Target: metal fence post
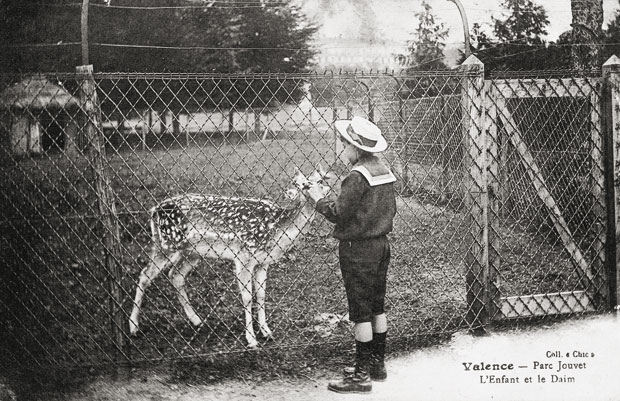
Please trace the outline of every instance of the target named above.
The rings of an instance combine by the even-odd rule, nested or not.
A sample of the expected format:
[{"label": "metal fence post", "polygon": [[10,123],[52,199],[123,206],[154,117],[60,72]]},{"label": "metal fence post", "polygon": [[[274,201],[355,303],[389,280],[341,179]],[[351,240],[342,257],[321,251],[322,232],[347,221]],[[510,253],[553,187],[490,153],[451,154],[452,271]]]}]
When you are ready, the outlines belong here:
[{"label": "metal fence post", "polygon": [[606,216],[606,243],[605,268],[608,280],[609,301],[610,307],[615,307],[618,303],[618,288],[620,288],[620,279],[617,266],[617,240],[619,236],[617,220],[617,197],[615,183],[616,178],[620,172],[620,59],[614,55],[602,66],[603,80],[603,91],[602,102],[605,172]]},{"label": "metal fence post", "polygon": [[122,293],[121,288],[122,277],[119,227],[111,182],[105,164],[105,141],[103,136],[101,112],[94,79],[92,64],[75,67],[80,80],[79,93],[82,109],[86,117],[86,122],[83,128],[88,143],[87,154],[91,166],[97,195],[98,207],[103,227],[103,239],[105,256],[104,267],[107,274],[108,289],[110,296],[111,336],[113,344],[116,350],[118,360],[123,353],[124,338],[123,329]]},{"label": "metal fence post", "polygon": [[489,319],[488,311],[486,306],[488,302],[488,260],[489,254],[487,171],[488,160],[487,155],[489,145],[488,136],[484,128],[484,66],[481,61],[474,56],[469,56],[459,68],[463,74],[461,101],[463,120],[464,148],[464,190],[467,207],[469,211],[468,218],[469,222],[468,241],[469,247],[466,252],[465,260],[466,266],[466,296],[468,307],[466,320],[472,333],[483,334]]},{"label": "metal fence post", "polygon": [[449,157],[448,153],[450,133],[448,127],[449,113],[450,111],[447,106],[447,101],[445,100],[445,96],[440,94],[439,99],[440,109],[441,115],[440,119],[441,123],[441,129],[439,136],[441,166],[440,185],[440,202],[446,202],[448,198],[447,195],[450,178],[449,177]]}]

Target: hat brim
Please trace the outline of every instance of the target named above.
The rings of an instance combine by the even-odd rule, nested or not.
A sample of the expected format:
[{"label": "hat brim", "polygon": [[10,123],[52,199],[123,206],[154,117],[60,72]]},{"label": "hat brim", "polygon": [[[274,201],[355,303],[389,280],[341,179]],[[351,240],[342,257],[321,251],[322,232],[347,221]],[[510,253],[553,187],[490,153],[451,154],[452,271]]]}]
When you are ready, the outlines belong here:
[{"label": "hat brim", "polygon": [[376,153],[381,152],[387,149],[387,143],[384,137],[381,136],[373,147],[365,146],[354,141],[348,133],[347,129],[351,123],[352,120],[339,120],[334,123],[336,129],[342,138],[346,140],[347,142],[360,149],[372,153]]}]

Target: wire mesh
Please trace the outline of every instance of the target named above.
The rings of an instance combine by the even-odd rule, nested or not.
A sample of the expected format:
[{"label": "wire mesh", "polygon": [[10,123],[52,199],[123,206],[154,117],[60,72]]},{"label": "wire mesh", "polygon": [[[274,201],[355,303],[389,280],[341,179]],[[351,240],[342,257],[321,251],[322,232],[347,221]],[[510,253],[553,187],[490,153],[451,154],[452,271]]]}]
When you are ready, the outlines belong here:
[{"label": "wire mesh", "polygon": [[500,255],[496,263],[498,290],[504,296],[539,295],[528,300],[498,306],[504,316],[529,315],[570,311],[590,310],[604,289],[605,277],[604,269],[605,215],[603,146],[600,105],[600,78],[572,78],[556,79],[543,76],[539,78],[519,79],[493,79],[489,99],[497,109],[497,132],[498,152],[494,155],[495,175],[499,190],[495,195],[497,226],[495,252]]},{"label": "wire mesh", "polygon": [[[231,261],[206,259],[200,244],[192,244],[177,267],[161,273],[145,291],[138,334],[132,337],[128,326],[141,273],[163,249],[153,241],[151,226],[174,220],[174,214],[198,209],[197,218],[182,222],[190,229],[211,217],[209,209],[216,198],[246,211],[250,221],[260,216],[249,204],[272,208],[273,214],[265,213],[267,238],[292,219],[276,219],[302,209],[304,197],[289,198],[298,169],[308,178],[319,163],[333,175],[327,182],[334,192],[350,169],[341,161],[332,122],[358,114],[377,122],[390,144],[384,157],[397,175],[397,214],[392,235],[392,260],[389,272],[387,300],[391,337],[408,342],[417,336],[444,334],[471,327],[472,287],[465,277],[488,244],[480,234],[484,228],[476,217],[486,211],[486,190],[473,178],[487,170],[486,145],[472,141],[472,133],[484,131],[486,89],[466,83],[483,76],[456,71],[402,76],[379,74],[222,75],[218,74],[93,74],[101,123],[94,128],[105,141],[105,154],[95,154],[86,127],[94,121],[84,105],[83,76],[71,74],[0,77],[0,153],[2,193],[0,200],[0,239],[4,250],[0,305],[5,330],[0,335],[5,364],[39,368],[167,361],[208,355],[214,356],[244,352],[247,343],[242,292]],[[591,89],[589,97],[516,99],[509,96],[491,103],[505,105],[512,119],[496,119],[500,190],[497,218],[488,226],[500,241],[489,246],[499,257],[497,283],[503,295],[582,289],[544,210],[505,127],[514,121],[535,158],[568,225],[589,264],[593,264],[601,230],[599,209],[604,206],[591,195],[598,165],[591,160],[598,138],[590,133],[597,92]],[[320,216],[295,221],[307,230],[267,269],[265,313],[274,339],[262,339],[260,327],[255,323],[260,348],[270,352],[311,346],[329,350],[331,345],[350,341],[352,325],[347,319],[347,305],[330,225]],[[109,177],[115,205],[114,219],[119,229],[119,254],[106,259],[106,227],[99,204],[98,173]],[[178,296],[179,275],[190,264],[194,270],[183,275],[187,296],[202,325],[191,325]],[[205,204],[192,206],[177,197],[173,205],[161,201],[188,193]],[[474,279],[488,293],[489,279],[479,270]],[[121,307],[123,325],[114,320],[115,306]],[[488,294],[475,293],[474,299],[488,305]],[[105,162],[103,172],[92,165],[97,156]],[[161,263],[175,261],[174,252],[167,252]],[[226,233],[239,242],[240,233],[229,228]],[[254,316],[262,312],[255,299]],[[122,267],[118,278],[111,265]],[[581,90],[582,80],[569,84]],[[234,249],[235,257],[248,250]],[[596,81],[584,81],[594,89]]]}]

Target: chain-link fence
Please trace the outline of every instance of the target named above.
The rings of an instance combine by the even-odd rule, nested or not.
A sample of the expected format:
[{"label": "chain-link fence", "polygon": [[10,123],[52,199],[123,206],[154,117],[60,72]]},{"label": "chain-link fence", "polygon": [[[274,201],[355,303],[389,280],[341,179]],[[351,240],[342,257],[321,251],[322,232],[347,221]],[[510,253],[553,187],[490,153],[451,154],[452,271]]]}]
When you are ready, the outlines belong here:
[{"label": "chain-link fence", "polygon": [[[173,252],[153,253],[152,229],[170,236],[212,218],[243,211],[277,248],[277,230],[299,224],[306,228],[291,247],[269,266],[266,282],[254,281],[254,289],[265,289],[265,310],[256,296],[253,314],[265,314],[274,338],[261,339],[261,325],[255,323],[260,348],[272,355],[277,351],[313,348],[330,353],[335,344],[350,343],[351,331],[332,229],[323,217],[303,214],[304,196],[289,197],[298,168],[308,178],[319,164],[333,175],[327,182],[336,193],[348,169],[340,159],[332,122],[358,114],[377,122],[391,145],[384,156],[398,177],[397,212],[393,233],[387,299],[391,338],[398,343],[411,343],[421,336],[439,335],[487,324],[488,318],[603,309],[597,298],[605,284],[601,256],[605,241],[605,211],[599,78],[560,81],[484,80],[481,70],[463,69],[450,72],[397,76],[382,74],[229,75],[197,74],[54,74],[0,77],[0,161],[1,165],[0,228],[2,271],[0,305],[4,330],[0,334],[5,367],[16,365],[25,370],[127,364],[235,354],[247,349],[245,309],[250,308],[231,261],[206,259],[210,248],[194,242],[183,258]],[[177,265],[161,273],[144,292],[138,335],[130,335],[129,322],[142,271],[154,263]],[[565,300],[557,311],[540,305],[555,297]],[[516,300],[520,295],[561,294]],[[188,320],[186,300],[196,314]],[[188,295],[177,295],[183,280]],[[231,245],[229,252],[246,252]],[[536,304],[547,312],[534,311]]]}]

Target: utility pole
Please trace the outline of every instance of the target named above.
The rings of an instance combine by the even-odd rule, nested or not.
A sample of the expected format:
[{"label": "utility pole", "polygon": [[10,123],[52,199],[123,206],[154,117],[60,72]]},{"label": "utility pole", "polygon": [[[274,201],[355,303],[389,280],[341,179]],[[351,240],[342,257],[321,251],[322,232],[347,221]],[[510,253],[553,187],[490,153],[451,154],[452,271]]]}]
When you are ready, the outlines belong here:
[{"label": "utility pole", "polygon": [[82,65],[89,65],[89,54],[88,31],[88,18],[89,0],[82,0],[81,19],[81,41],[82,61]]}]

